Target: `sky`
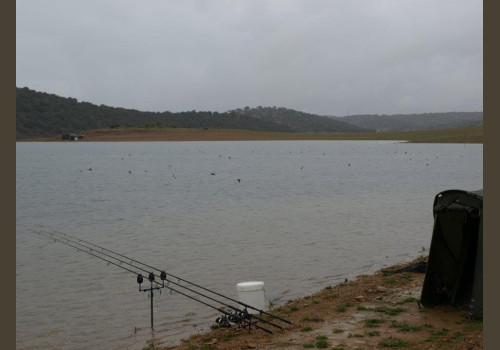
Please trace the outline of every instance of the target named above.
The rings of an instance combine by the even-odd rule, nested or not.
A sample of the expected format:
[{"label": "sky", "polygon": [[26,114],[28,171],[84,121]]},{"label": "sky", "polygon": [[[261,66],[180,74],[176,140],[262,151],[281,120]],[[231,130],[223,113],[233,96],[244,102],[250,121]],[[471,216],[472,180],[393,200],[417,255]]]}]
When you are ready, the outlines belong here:
[{"label": "sky", "polygon": [[156,112],[203,111],[226,111],[243,107],[278,106],[321,115],[341,116],[359,114],[402,114],[483,110],[483,2],[475,0],[237,0],[43,0],[16,0],[16,86],[103,105]]}]

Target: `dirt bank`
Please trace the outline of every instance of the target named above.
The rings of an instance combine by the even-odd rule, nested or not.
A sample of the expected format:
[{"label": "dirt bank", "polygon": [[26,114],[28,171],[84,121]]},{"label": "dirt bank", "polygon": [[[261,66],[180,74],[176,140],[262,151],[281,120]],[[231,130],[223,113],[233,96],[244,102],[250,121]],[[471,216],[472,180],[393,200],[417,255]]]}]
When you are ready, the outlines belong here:
[{"label": "dirt bank", "polygon": [[[297,140],[396,140],[414,142],[437,143],[483,143],[483,131],[482,127],[475,127],[435,130],[400,132],[356,133],[294,133],[255,131],[245,130],[215,129],[175,128],[121,128],[90,130],[74,133],[85,136],[77,141],[63,141],[67,142],[122,142],[165,141],[244,141]],[[23,141],[50,142],[62,142],[61,135],[57,136],[23,140]]]},{"label": "dirt bank", "polygon": [[[482,321],[467,321],[467,311],[446,306],[429,309],[420,307],[418,303],[423,282],[424,274],[407,272],[388,275],[381,270],[372,275],[363,275],[352,281],[329,287],[313,295],[292,301],[283,306],[274,308],[271,312],[292,321],[293,325],[285,325],[285,331],[277,331],[271,335],[253,328],[250,335],[247,330],[239,329],[234,326],[230,328],[217,328],[206,334],[192,336],[173,349],[179,350],[276,349],[326,348],[331,349],[380,349],[388,347],[423,349],[483,349],[483,336]],[[394,269],[409,265],[412,262],[393,267]],[[151,344],[150,348],[162,348]]]}]

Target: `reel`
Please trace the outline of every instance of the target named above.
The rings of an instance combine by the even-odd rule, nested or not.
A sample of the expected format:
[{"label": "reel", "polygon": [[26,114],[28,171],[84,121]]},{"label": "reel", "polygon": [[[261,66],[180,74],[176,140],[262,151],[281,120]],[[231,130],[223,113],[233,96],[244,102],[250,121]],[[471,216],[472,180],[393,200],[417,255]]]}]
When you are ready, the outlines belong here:
[{"label": "reel", "polygon": [[229,321],[227,316],[225,315],[222,316],[217,318],[216,318],[215,322],[221,326],[222,327],[227,328],[231,327],[230,321]]}]

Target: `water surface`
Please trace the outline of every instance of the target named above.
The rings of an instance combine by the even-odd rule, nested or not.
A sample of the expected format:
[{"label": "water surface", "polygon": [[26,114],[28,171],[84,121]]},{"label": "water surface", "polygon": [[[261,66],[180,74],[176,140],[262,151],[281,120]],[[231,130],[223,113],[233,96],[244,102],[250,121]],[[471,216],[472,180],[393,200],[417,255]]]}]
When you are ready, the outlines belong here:
[{"label": "water surface", "polygon": [[207,331],[218,315],[215,311],[175,293],[163,293],[155,299],[155,333],[150,332],[149,300],[147,294],[139,291],[134,275],[76,250],[33,234],[29,229],[65,232],[127,255],[237,299],[235,283],[254,280],[265,281],[266,298],[276,304],[314,292],[328,285],[426,254],[432,233],[432,205],[434,197],[439,191],[455,188],[469,190],[481,189],[483,185],[482,145],[411,144],[382,141],[263,141],[257,142],[34,143],[16,143],[16,335],[18,349],[89,349],[107,347],[111,349],[142,349],[152,337],[160,345],[174,344],[181,338],[194,333]]}]

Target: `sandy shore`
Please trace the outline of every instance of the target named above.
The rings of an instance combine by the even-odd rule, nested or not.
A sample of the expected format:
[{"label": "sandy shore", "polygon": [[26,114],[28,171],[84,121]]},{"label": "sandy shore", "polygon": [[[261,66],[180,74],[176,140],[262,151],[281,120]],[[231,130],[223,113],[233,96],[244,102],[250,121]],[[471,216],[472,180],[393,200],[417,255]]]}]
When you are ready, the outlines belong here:
[{"label": "sandy shore", "polygon": [[[419,349],[483,349],[483,330],[481,321],[467,321],[467,310],[445,306],[433,308],[421,308],[417,302],[420,297],[424,273],[407,273],[387,274],[379,270],[376,274],[360,276],[355,280],[328,287],[313,295],[291,301],[270,311],[293,322],[293,326],[282,323],[284,331],[278,330],[272,335],[253,328],[251,332],[234,326],[227,328],[214,328],[211,332],[194,336],[182,341],[179,346],[167,348],[176,350],[279,349],[325,348],[338,350],[345,349],[381,349],[389,347]],[[151,349],[167,349],[158,344],[150,344]],[[392,267],[394,269],[409,265],[408,263]]]},{"label": "sandy shore", "polygon": [[437,143],[483,143],[483,127],[474,127],[439,130],[413,131],[409,132],[351,133],[291,133],[220,129],[204,129],[172,128],[147,129],[143,128],[122,128],[91,130],[73,133],[84,135],[83,139],[76,141],[62,141],[61,135],[32,139],[22,140],[33,142],[120,142],[185,141],[245,141],[300,140],[396,140],[414,142]]}]

